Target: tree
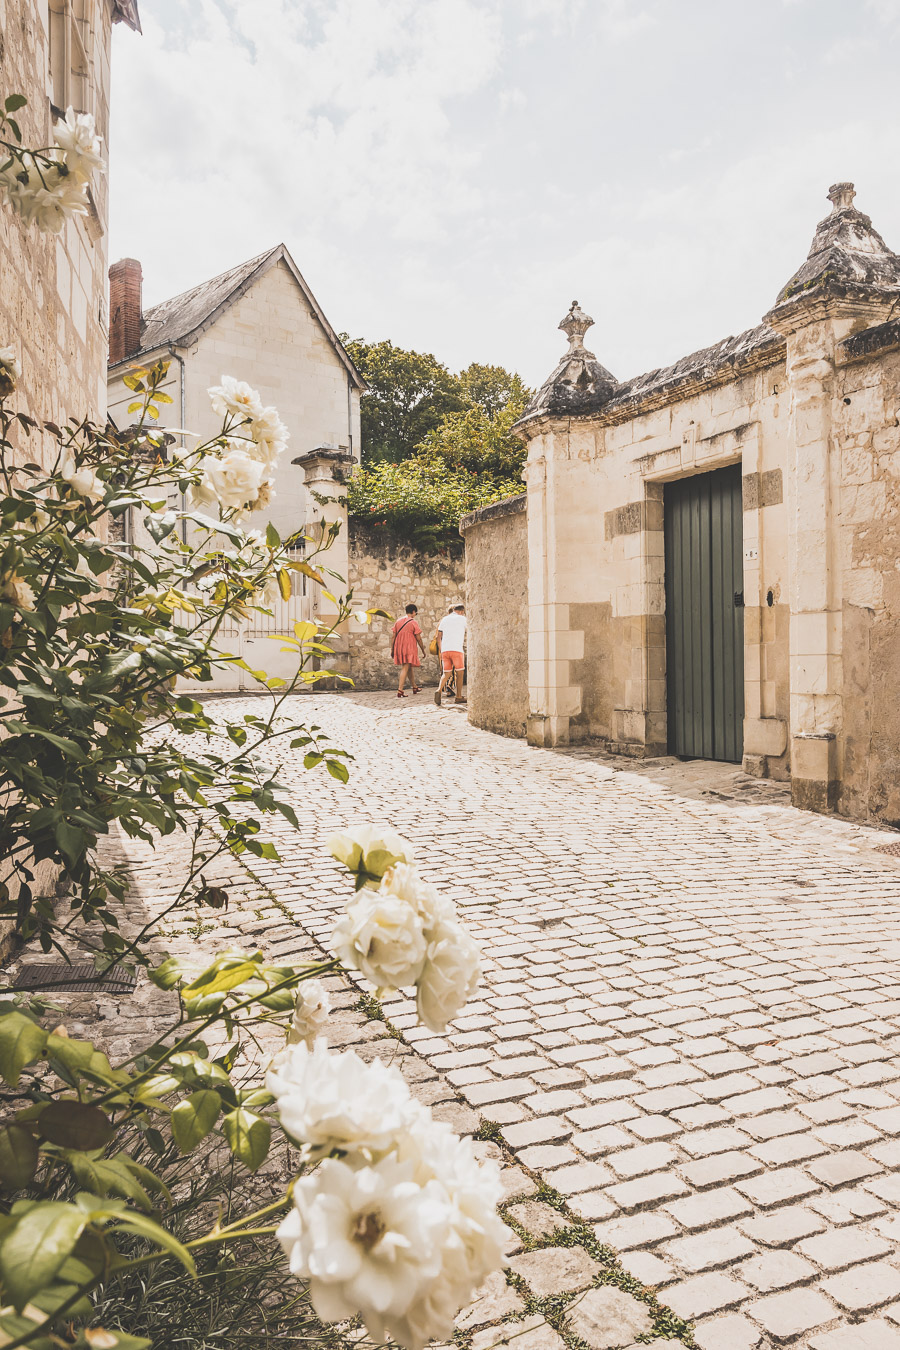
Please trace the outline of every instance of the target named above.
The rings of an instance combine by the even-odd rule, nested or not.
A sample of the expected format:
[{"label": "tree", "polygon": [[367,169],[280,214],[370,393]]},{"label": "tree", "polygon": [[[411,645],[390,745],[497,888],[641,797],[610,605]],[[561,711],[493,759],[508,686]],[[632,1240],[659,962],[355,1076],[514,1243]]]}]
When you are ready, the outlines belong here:
[{"label": "tree", "polygon": [[344,346],[367,382],[370,390],[361,398],[361,424],[363,455],[367,462],[385,461],[398,462],[411,456],[421,441],[450,413],[464,410],[466,405],[459,379],[431,354],[404,350],[387,341],[371,343],[341,335]]},{"label": "tree", "polygon": [[422,442],[417,457],[427,461],[437,461],[453,472],[463,470],[483,478],[518,481],[525,458],[525,447],[511,429],[523,412],[530,394],[517,375],[509,376],[500,367],[470,367],[469,371],[475,370],[494,372],[506,377],[509,392],[505,402],[499,403],[499,379],[492,387],[486,381],[482,391],[484,402],[480,399],[466,411],[449,414]]},{"label": "tree", "polygon": [[491,420],[512,401],[520,402],[523,409],[529,394],[519,376],[511,373],[501,366],[473,363],[460,373],[459,380],[464,398],[469,405],[480,407]]}]

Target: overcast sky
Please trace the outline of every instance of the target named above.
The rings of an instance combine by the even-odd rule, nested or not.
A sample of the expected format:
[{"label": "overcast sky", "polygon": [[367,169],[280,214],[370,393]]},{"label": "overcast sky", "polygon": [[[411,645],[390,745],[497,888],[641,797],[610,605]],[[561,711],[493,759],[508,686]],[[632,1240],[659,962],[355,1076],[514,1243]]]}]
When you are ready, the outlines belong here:
[{"label": "overcast sky", "polygon": [[858,201],[891,246],[900,250],[899,98],[900,0],[430,0],[140,0],[143,37],[117,26],[113,58],[111,259],[130,254],[143,262],[145,303],[171,296],[283,240],[337,330],[433,352],[455,369],[475,360],[517,368],[530,384],[541,383],[565,346],[555,327],[574,297],[596,318],[586,343],[619,379],[648,370],[757,323],[805,256],[832,181],[855,180]]}]

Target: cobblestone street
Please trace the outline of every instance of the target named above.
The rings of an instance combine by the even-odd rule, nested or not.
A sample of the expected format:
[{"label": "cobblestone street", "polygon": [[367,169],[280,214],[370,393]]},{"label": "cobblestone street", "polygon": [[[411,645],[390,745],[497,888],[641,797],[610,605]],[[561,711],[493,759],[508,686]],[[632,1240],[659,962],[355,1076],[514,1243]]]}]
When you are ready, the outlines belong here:
[{"label": "cobblestone street", "polygon": [[[896,837],[792,810],[780,785],[754,784],[728,766],[643,766],[535,749],[470,728],[459,710],[380,694],[307,698],[308,717],[356,757],[347,787],[287,763],[281,777],[297,785],[302,830],[281,832],[282,864],[254,862],[254,869],[298,922],[325,942],[347,886],[324,850],[331,829],[361,819],[389,822],[414,841],[423,873],[457,901],[487,960],[481,995],[443,1038],[419,1028],[404,998],[384,1005],[389,1019],[485,1120],[496,1122],[523,1165],[543,1179],[679,1317],[694,1320],[701,1350],[737,1350],[786,1344],[816,1350],[895,1350],[900,1341],[900,1088],[900,872],[897,861],[874,850]],[[543,1286],[534,1253],[510,1259],[535,1294],[560,1289],[558,1271]],[[520,1350],[562,1344],[545,1326],[513,1340]],[[496,1325],[475,1338],[476,1350],[503,1342]],[[595,1346],[628,1344],[627,1338],[589,1340]]]}]

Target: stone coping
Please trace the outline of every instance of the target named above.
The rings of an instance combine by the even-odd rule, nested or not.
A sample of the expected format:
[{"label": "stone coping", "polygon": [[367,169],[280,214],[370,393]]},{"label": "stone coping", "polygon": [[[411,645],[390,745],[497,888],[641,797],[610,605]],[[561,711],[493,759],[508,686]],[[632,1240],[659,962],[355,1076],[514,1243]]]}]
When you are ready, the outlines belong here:
[{"label": "stone coping", "polygon": [[521,494],[492,503],[462,517],[459,528],[460,535],[464,535],[467,531],[475,526],[494,520],[518,514],[526,511],[527,503],[527,493]]}]

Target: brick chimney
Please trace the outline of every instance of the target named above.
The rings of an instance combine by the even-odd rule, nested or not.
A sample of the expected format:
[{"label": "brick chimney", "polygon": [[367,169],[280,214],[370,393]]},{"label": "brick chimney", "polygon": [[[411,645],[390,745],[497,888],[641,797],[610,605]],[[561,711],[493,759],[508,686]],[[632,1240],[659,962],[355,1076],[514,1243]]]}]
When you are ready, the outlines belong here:
[{"label": "brick chimney", "polygon": [[142,271],[140,261],[130,258],[126,258],[112,264],[109,269],[110,301],[109,346],[109,362],[114,364],[134,354],[140,349],[142,310]]}]

